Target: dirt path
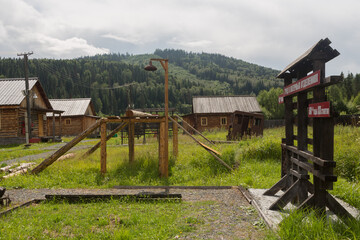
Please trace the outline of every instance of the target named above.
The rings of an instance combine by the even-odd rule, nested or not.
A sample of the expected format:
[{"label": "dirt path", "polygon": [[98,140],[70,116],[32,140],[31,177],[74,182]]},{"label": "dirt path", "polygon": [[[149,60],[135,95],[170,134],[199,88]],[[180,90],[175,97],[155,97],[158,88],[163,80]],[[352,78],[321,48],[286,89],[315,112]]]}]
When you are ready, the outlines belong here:
[{"label": "dirt path", "polygon": [[[204,224],[197,226],[196,230],[177,237],[177,239],[263,239],[266,233],[266,227],[256,211],[248,202],[237,187],[227,187],[215,189],[193,189],[189,188],[185,189],[173,188],[168,189],[170,194],[182,194],[182,202],[197,202],[198,204],[189,205],[187,204],[183,207],[192,207],[196,218],[201,220]],[[160,193],[166,190],[162,188],[144,189],[139,188],[135,189],[114,189],[12,189],[6,191],[12,201],[13,206],[32,199],[44,199],[46,194],[136,194],[145,192]]]}]

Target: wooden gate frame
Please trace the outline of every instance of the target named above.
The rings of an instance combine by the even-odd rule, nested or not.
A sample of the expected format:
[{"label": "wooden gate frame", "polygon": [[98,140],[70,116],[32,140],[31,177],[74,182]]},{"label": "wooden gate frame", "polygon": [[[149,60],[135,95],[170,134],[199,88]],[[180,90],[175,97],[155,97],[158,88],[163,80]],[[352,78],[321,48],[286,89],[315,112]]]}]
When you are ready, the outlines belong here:
[{"label": "wooden gate frame", "polygon": [[[322,39],[282,71],[277,77],[284,79],[284,93],[279,96],[279,103],[284,102],[285,106],[285,130],[286,138],[282,140],[282,179],[264,193],[264,195],[273,196],[280,190],[285,190],[284,194],[270,206],[270,210],[279,210],[283,208],[290,202],[294,203],[299,208],[313,208],[319,210],[320,213],[324,213],[327,207],[338,216],[344,219],[353,218],[341,204],[326,191],[333,189],[333,182],[337,182],[337,176],[333,175],[333,170],[336,164],[333,158],[334,152],[334,122],[333,113],[329,107],[329,113],[327,117],[313,117],[311,120],[308,116],[308,110],[309,104],[319,104],[327,101],[325,87],[340,82],[343,78],[340,76],[332,76],[325,78],[325,63],[339,55],[338,51],[329,46],[331,42],[328,38]],[[312,123],[313,129],[313,139],[308,137],[308,125]],[[308,145],[313,145],[313,152],[309,152]],[[310,178],[309,173],[313,174],[313,184],[309,180]],[[297,134],[294,133],[294,125],[297,125]],[[294,140],[297,141],[297,145],[294,144]],[[312,71],[311,75],[307,74]],[[293,111],[296,110],[297,114]]]},{"label": "wooden gate frame", "polygon": [[[135,123],[160,123],[159,140],[159,172],[161,177],[168,177],[168,142],[166,136],[168,133],[165,129],[165,117],[154,116],[138,117],[134,116],[132,117],[103,118],[99,120],[83,132],[43,161],[30,172],[33,174],[37,174],[42,171],[53,163],[68,151],[96,129],[100,127],[101,141],[99,142],[84,154],[84,156],[90,155],[93,152],[100,147],[100,170],[102,174],[106,174],[106,163],[107,157],[106,146],[106,142],[119,131],[128,124],[129,136],[129,140],[128,144],[129,148],[129,162],[132,163],[135,158],[135,153],[134,149],[135,143]],[[173,129],[173,156],[177,158],[178,150],[178,129],[177,124],[173,124],[176,125]],[[107,123],[117,123],[120,125],[107,135]],[[173,121],[177,122],[177,118]]]}]

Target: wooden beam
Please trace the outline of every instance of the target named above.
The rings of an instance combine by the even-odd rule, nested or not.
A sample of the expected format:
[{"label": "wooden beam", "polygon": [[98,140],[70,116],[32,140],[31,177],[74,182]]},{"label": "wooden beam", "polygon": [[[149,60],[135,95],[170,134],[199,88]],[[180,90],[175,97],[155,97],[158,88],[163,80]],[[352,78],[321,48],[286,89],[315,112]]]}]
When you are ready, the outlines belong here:
[{"label": "wooden beam", "polygon": [[194,131],[202,137],[211,144],[214,145],[215,145],[213,141],[212,141],[207,138],[196,129],[192,127],[192,126],[179,116],[177,115],[176,115],[179,119]]},{"label": "wooden beam", "polygon": [[106,172],[106,162],[107,158],[106,145],[106,122],[102,122],[101,125],[101,159],[101,174],[105,174]]},{"label": "wooden beam", "polygon": [[[126,122],[119,124],[106,138],[106,142],[107,141],[112,138],[115,134],[125,127],[128,123],[124,123]],[[84,153],[82,157],[84,158],[88,156],[94,152],[100,147],[101,141],[100,141],[90,149],[85,153]]]},{"label": "wooden beam", "polygon": [[64,154],[74,146],[90,134],[97,128],[100,126],[101,120],[95,123],[82,133],[76,137],[64,146],[58,150],[49,157],[47,158],[31,171],[32,174],[36,174],[40,172],[49,166],[57,160],[58,158]]},{"label": "wooden beam", "polygon": [[293,199],[297,196],[297,193],[299,189],[300,183],[301,180],[298,179],[280,198],[271,205],[269,209],[272,210],[279,210],[283,208]]}]

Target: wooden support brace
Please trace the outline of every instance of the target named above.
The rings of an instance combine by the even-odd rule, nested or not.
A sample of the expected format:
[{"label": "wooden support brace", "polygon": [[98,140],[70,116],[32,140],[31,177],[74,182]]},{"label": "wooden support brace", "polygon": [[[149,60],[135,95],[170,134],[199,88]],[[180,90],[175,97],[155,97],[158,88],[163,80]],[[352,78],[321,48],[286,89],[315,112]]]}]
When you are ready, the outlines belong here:
[{"label": "wooden support brace", "polygon": [[300,181],[299,179],[292,185],[291,185],[289,189],[276,201],[271,205],[269,209],[272,210],[279,210],[283,208],[293,199],[297,196],[297,193],[299,189],[301,179]]},{"label": "wooden support brace", "polygon": [[211,144],[214,145],[215,145],[213,141],[212,141],[207,138],[196,129],[194,128],[182,118],[180,116],[176,115],[176,117],[177,117],[191,129],[202,137]]},{"label": "wooden support brace", "polygon": [[47,158],[31,171],[32,174],[36,174],[40,172],[56,161],[58,158],[64,154],[74,146],[90,134],[97,128],[99,127],[102,120],[100,120],[95,123],[82,133],[76,137],[64,146],[58,150],[49,157]]},{"label": "wooden support brace", "polygon": [[355,220],[353,216],[332,196],[327,192],[326,193],[326,205],[329,209],[331,211],[341,218],[342,219],[346,221],[347,220]]},{"label": "wooden support brace", "polygon": [[[217,151],[215,152],[214,152],[207,146],[199,141],[193,136],[182,126],[172,118],[170,116],[169,118],[172,122],[176,124],[188,135],[197,143],[210,153],[213,156],[224,166],[231,171],[232,169],[229,165],[224,162],[221,158],[216,155]],[[207,147],[204,147],[205,146]]]},{"label": "wooden support brace", "polygon": [[279,191],[282,189],[287,186],[287,181],[288,183],[290,176],[291,178],[290,174],[286,174],[286,175],[282,177],[280,181],[279,181],[269,189],[262,194],[268,196],[273,196]]}]

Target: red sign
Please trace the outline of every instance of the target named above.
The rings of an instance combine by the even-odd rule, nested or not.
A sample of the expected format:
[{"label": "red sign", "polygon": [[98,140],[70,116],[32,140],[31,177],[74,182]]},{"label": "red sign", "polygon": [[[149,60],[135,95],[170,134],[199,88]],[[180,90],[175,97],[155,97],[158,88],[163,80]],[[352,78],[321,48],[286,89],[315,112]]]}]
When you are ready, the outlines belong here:
[{"label": "red sign", "polygon": [[315,86],[320,84],[320,70],[319,70],[297,81],[296,82],[289,85],[284,88],[284,93],[279,96],[279,103],[283,103],[283,98],[285,97],[293,94],[307,89]]},{"label": "red sign", "polygon": [[330,117],[330,103],[329,101],[327,102],[323,102],[311,104],[309,104],[308,111],[308,117]]}]

